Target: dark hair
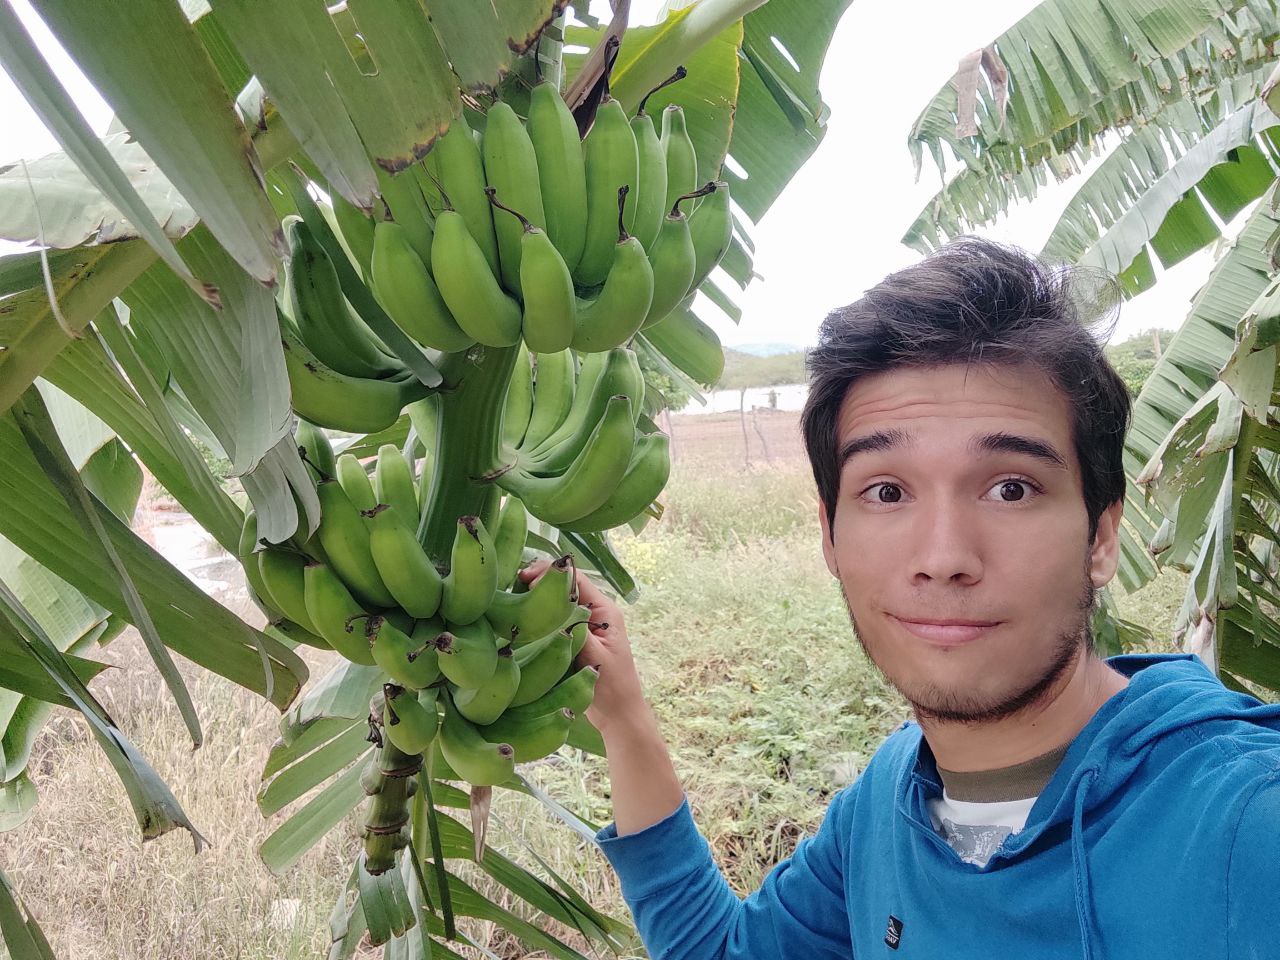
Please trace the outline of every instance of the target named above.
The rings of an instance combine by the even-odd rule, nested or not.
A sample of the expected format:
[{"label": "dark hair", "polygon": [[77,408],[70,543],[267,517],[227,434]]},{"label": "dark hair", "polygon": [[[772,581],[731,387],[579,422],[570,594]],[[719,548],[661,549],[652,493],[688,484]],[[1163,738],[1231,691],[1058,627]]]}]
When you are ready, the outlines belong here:
[{"label": "dark hair", "polygon": [[1029,364],[1046,373],[1068,399],[1072,440],[1080,466],[1091,544],[1103,510],[1124,496],[1123,446],[1132,405],[1125,385],[1101,349],[1113,330],[1118,293],[1114,280],[1100,272],[1038,260],[1020,249],[969,235],[952,241],[917,264],[891,274],[850,305],[831,311],[820,327],[818,345],[806,355],[809,389],[800,424],[819,495],[833,524],[839,488],[837,419],[849,387],[864,376],[897,368],[960,363]]}]

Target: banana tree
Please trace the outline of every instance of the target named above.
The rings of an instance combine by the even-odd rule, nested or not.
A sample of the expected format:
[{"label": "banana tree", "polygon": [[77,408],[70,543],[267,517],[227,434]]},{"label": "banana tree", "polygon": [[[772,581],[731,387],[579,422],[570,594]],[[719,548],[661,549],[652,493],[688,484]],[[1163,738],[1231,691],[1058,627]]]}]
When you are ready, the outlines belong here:
[{"label": "banana tree", "polygon": [[[579,949],[470,887],[449,864],[470,860],[526,908],[540,911],[586,946],[635,949],[630,926],[595,909],[562,877],[542,877],[487,845],[488,813],[504,789],[534,795],[567,826],[589,838],[597,828],[536,788],[516,766],[565,748],[604,752],[586,716],[595,672],[572,665],[589,625],[572,584],[579,567],[633,601],[638,588],[611,548],[609,529],[660,519],[667,442],[653,421],[669,403],[645,368],[698,397],[724,369],[719,342],[697,311],[739,312],[727,290],[753,278],[748,221],[758,222],[822,138],[826,114],[816,84],[831,33],[850,0],[706,0],[673,8],[659,25],[629,29],[627,0],[606,24],[554,0],[310,3],[152,0],[109,9],[38,0],[34,8],[117,113],[106,138],[94,137],[8,4],[0,4],[0,61],[65,151],[0,169],[0,235],[33,247],[0,263],[0,487],[7,496],[0,531],[28,573],[3,594],[18,639],[77,689],[56,693],[32,668],[0,683],[21,696],[76,706],[106,731],[109,721],[82,688],[95,669],[78,651],[126,622],[137,626],[199,743],[199,717],[169,659],[171,649],[263,696],[284,711],[258,799],[264,815],[284,818],[259,851],[269,869],[282,873],[362,803],[363,841],[330,922],[333,957],[350,957],[365,938],[394,957],[456,955],[444,943],[470,943],[458,917],[485,918],[556,957],[580,957]],[[251,595],[270,623],[257,631],[203,595],[135,535],[92,459],[80,462],[42,397],[52,393],[102,419],[116,461],[142,465],[244,567]],[[111,753],[149,836],[190,823],[133,751]],[[39,577],[52,578],[105,628],[65,624],[55,638],[25,613]],[[0,930],[16,955],[46,956],[48,945],[0,877]],[[250,503],[245,511],[211,477],[192,438],[227,458]],[[310,684],[298,644],[336,651],[329,671]],[[9,810],[30,809],[30,790],[8,766]],[[518,566],[540,556],[556,560],[532,586],[515,576]],[[38,718],[14,728],[29,739]]]},{"label": "banana tree", "polygon": [[[1280,605],[1276,605],[1277,478],[1275,289],[1280,117],[1274,110],[1273,41],[1280,26],[1280,8],[1268,0],[1217,0],[1213,3],[1047,0],[989,45],[963,57],[955,77],[924,107],[908,140],[918,170],[927,149],[945,182],[902,239],[922,252],[974,226],[991,222],[1017,200],[1032,200],[1050,172],[1060,181],[1078,173],[1088,157],[1105,154],[1064,209],[1041,253],[1115,274],[1125,297],[1136,297],[1159,281],[1152,256],[1166,269],[1222,237],[1224,224],[1254,205],[1194,299],[1187,317],[1136,400],[1124,457],[1127,484],[1119,581],[1127,592],[1143,587],[1165,563],[1191,574],[1184,602],[1170,630],[1184,649],[1198,653],[1229,687],[1272,697],[1280,688]],[[962,166],[947,180],[948,153]]]}]

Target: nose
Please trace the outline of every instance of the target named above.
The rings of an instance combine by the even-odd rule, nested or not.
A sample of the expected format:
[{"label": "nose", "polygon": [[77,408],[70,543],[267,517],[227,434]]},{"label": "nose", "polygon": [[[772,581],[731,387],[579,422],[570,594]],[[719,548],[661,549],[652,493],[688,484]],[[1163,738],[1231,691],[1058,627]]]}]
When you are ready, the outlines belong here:
[{"label": "nose", "polygon": [[911,576],[916,585],[930,579],[945,584],[957,583],[964,584],[980,581],[983,572],[982,551],[982,535],[977,517],[971,509],[947,497],[919,505],[911,534],[913,546]]}]

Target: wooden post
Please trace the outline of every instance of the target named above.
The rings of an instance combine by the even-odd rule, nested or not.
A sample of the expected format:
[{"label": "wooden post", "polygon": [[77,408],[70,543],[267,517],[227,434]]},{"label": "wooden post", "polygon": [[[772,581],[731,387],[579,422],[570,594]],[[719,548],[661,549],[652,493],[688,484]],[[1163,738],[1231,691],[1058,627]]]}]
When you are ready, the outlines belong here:
[{"label": "wooden post", "polygon": [[749,442],[745,420],[745,394],[746,386],[740,389],[740,420],[744,445],[744,464],[748,469],[750,466]]}]

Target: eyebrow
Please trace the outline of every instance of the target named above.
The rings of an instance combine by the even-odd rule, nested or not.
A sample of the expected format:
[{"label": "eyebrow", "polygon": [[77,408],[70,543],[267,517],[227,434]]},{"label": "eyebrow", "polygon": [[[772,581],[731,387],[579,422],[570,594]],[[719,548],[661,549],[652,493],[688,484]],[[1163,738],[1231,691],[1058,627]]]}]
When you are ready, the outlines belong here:
[{"label": "eyebrow", "polygon": [[[981,435],[971,439],[967,449],[975,455],[980,456],[996,453],[1008,453],[1030,457],[1049,467],[1064,470],[1068,469],[1065,459],[1051,443],[1041,439],[1002,432],[995,432]],[[839,464],[840,470],[855,456],[862,453],[885,451],[897,448],[910,448],[916,446],[917,438],[900,428],[891,428],[847,440],[840,449]]]}]

